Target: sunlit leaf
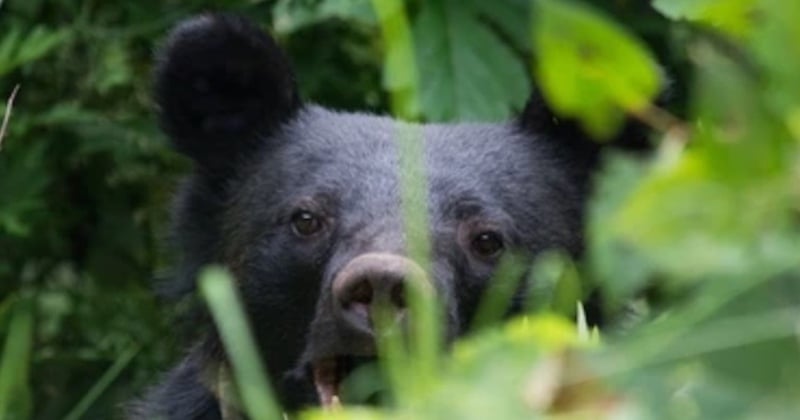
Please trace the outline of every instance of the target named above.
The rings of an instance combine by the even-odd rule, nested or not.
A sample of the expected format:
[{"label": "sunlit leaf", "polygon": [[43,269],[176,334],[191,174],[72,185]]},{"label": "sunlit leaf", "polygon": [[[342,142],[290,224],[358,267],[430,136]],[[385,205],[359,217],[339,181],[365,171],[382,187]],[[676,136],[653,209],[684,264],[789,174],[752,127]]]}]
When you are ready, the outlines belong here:
[{"label": "sunlit leaf", "polygon": [[655,61],[644,46],[619,26],[585,6],[571,1],[538,0],[535,4],[533,28],[533,44],[536,55],[536,75],[546,99],[559,114],[578,118],[586,130],[599,138],[608,138],[620,127],[625,113],[635,113],[643,111],[659,90],[660,76]]},{"label": "sunlit leaf", "polygon": [[759,0],[653,0],[653,6],[663,14],[675,20],[682,19],[704,23],[733,35],[740,36],[748,34],[756,23]]}]

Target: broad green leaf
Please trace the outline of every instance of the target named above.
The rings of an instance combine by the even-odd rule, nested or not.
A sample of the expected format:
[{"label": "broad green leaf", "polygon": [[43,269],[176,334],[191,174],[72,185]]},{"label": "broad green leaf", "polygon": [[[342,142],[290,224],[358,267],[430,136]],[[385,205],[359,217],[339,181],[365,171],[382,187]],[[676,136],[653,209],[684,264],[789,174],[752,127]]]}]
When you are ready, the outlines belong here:
[{"label": "broad green leaf", "polygon": [[423,114],[428,120],[439,121],[462,120],[498,120],[508,117],[511,110],[520,108],[528,96],[529,90],[524,68],[512,51],[467,8],[468,3],[463,3],[452,0],[435,0],[425,2],[415,22],[414,28],[421,86],[421,105]]},{"label": "broad green leaf", "polygon": [[643,111],[659,90],[660,82],[659,70],[654,59],[643,45],[613,22],[587,7],[571,1],[540,0],[535,3],[533,30],[533,44],[536,55],[536,74],[546,99],[558,113],[579,119],[586,130],[599,138],[608,138],[620,127],[625,112],[634,113]]},{"label": "broad green leaf", "polygon": [[319,0],[315,2],[292,0],[279,0],[273,8],[273,28],[277,33],[288,34],[318,23],[329,20],[337,19],[368,24],[375,24],[375,16],[370,4],[370,0]]},{"label": "broad green leaf", "polygon": [[683,19],[704,23],[721,30],[732,35],[739,36],[747,35],[753,27],[755,22],[758,0],[653,0],[653,7],[669,18],[676,20]]},{"label": "broad green leaf", "polygon": [[465,2],[469,7],[474,9],[475,13],[482,18],[486,19],[498,27],[500,31],[510,38],[516,48],[526,51],[530,50],[530,8],[531,2],[528,0],[508,0],[500,1],[470,0]]}]

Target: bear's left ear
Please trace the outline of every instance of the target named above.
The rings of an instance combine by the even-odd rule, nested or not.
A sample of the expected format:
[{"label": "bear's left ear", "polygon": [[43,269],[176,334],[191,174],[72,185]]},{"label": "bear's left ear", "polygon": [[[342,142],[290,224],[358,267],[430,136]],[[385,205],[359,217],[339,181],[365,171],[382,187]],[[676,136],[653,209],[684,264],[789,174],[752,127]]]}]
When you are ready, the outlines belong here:
[{"label": "bear's left ear", "polygon": [[[650,133],[649,128],[639,121],[628,117],[614,137],[601,142],[596,140],[582,129],[579,122],[573,119],[562,117],[556,114],[538,91],[533,91],[522,113],[518,116],[516,124],[522,131],[543,137],[559,150],[582,161],[577,163],[594,164],[601,149],[607,147],[632,151],[645,151],[653,148],[648,137]],[[664,91],[656,102],[660,103],[665,100],[668,92]]]},{"label": "bear's left ear", "polygon": [[301,105],[292,70],[288,60],[272,38],[244,18],[230,15],[206,14],[184,21],[175,27],[158,55],[158,62],[155,74],[155,94],[160,113],[162,127],[169,136],[175,149],[191,158],[205,170],[224,171],[239,162],[237,158],[257,151],[265,137],[293,116]]}]

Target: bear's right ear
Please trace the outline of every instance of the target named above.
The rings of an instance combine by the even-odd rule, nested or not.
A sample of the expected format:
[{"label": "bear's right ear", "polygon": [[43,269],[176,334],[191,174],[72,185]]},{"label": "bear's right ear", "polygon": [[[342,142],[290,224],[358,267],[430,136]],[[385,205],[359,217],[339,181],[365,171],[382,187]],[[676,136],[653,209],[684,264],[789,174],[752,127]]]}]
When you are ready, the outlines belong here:
[{"label": "bear's right ear", "polygon": [[293,116],[301,105],[292,70],[288,60],[272,38],[245,18],[229,15],[205,14],[185,21],[177,25],[160,51],[155,76],[155,96],[160,109],[161,124],[177,150],[195,160],[203,169],[223,172],[236,164],[237,158],[257,151],[265,137]]}]

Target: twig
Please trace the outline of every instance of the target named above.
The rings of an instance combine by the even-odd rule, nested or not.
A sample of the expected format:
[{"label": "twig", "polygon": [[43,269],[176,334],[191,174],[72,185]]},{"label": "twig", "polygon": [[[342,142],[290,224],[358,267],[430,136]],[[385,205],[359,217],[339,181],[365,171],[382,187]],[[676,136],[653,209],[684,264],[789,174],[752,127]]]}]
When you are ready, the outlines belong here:
[{"label": "twig", "polygon": [[688,124],[670,113],[666,110],[655,105],[651,104],[643,109],[629,112],[636,119],[664,135],[661,150],[679,151],[684,149],[688,143],[692,134]]},{"label": "twig", "polygon": [[6,103],[5,113],[2,122],[0,125],[0,151],[2,150],[2,146],[3,140],[6,134],[7,127],[10,117],[14,102],[20,86],[18,83],[14,88]]}]

